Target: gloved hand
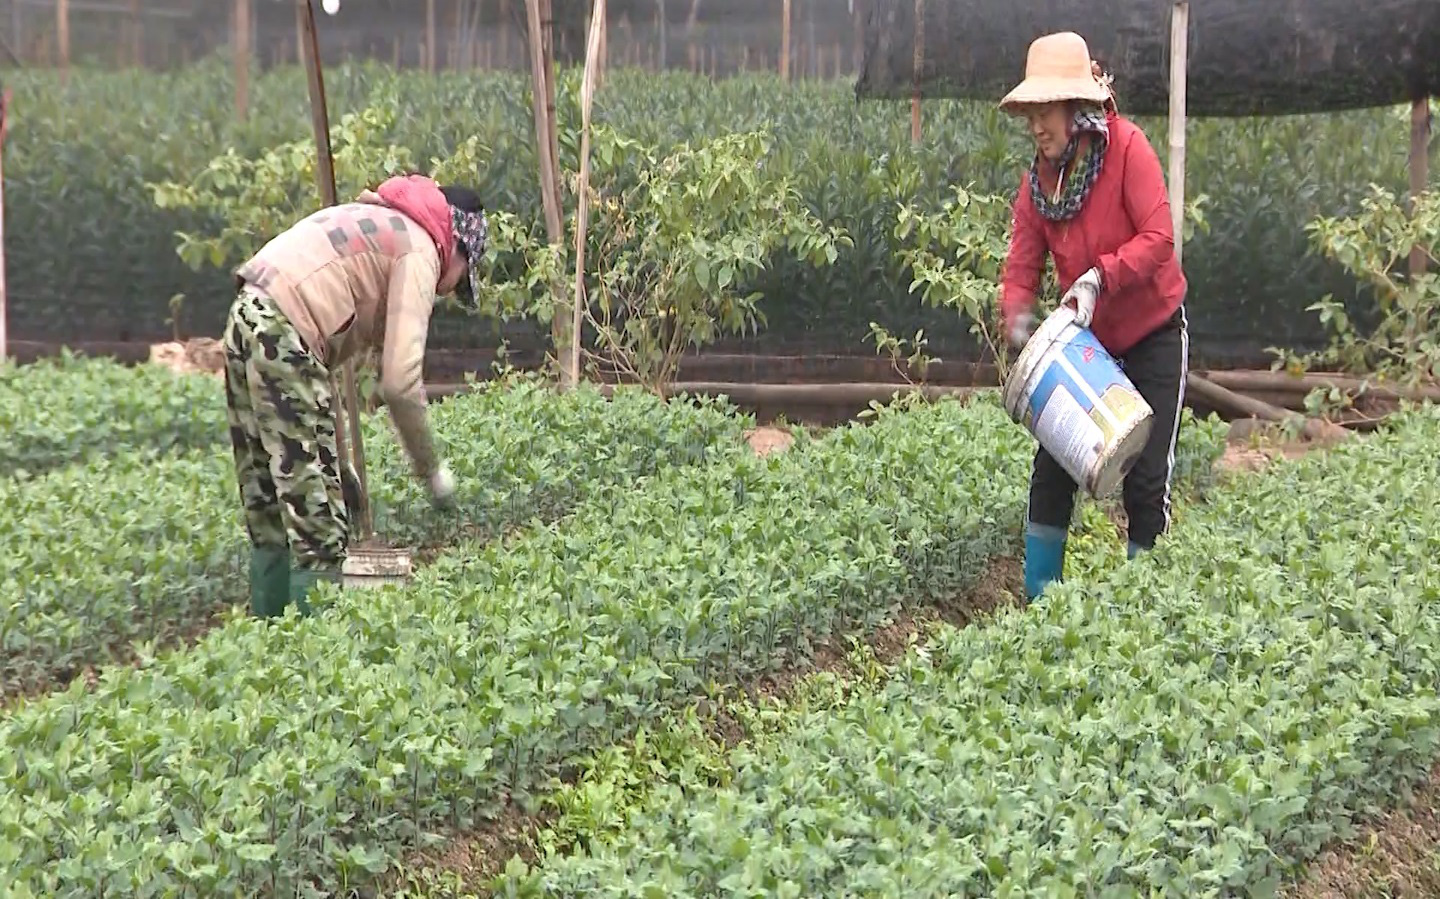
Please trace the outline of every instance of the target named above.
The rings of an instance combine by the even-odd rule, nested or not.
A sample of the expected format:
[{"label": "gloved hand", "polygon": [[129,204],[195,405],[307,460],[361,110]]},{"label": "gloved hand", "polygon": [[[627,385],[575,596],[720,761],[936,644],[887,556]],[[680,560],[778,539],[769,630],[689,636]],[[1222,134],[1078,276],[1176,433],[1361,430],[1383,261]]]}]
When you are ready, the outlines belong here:
[{"label": "gloved hand", "polygon": [[1088,328],[1092,321],[1096,303],[1101,287],[1101,278],[1098,268],[1091,268],[1075,281],[1062,299],[1062,304],[1072,305],[1076,309],[1075,323],[1083,328]]},{"label": "gloved hand", "polygon": [[449,468],[447,463],[441,462],[428,481],[432,501],[437,507],[447,508],[451,505],[456,487],[454,477]]},{"label": "gloved hand", "polygon": [[1036,326],[1035,316],[1030,311],[1015,316],[1009,323],[1007,329],[1007,337],[1011,346],[1018,349],[1023,347],[1034,333]]}]

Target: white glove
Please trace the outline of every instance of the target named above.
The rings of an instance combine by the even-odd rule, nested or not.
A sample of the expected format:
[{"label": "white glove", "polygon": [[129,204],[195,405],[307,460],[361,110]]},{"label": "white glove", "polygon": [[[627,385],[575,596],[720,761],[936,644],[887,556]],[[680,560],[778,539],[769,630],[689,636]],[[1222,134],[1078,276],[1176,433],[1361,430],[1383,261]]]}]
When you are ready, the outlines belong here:
[{"label": "white glove", "polygon": [[1082,328],[1088,328],[1092,321],[1096,303],[1101,287],[1101,278],[1098,268],[1091,268],[1075,281],[1062,299],[1062,304],[1073,305],[1076,311],[1075,323]]},{"label": "white glove", "polygon": [[449,468],[447,463],[442,462],[429,479],[429,486],[432,498],[436,505],[448,505],[455,492],[455,479]]},{"label": "white glove", "polygon": [[1021,348],[1028,342],[1035,329],[1036,320],[1033,313],[1027,312],[1014,317],[1010,325],[1007,336],[1012,347]]}]

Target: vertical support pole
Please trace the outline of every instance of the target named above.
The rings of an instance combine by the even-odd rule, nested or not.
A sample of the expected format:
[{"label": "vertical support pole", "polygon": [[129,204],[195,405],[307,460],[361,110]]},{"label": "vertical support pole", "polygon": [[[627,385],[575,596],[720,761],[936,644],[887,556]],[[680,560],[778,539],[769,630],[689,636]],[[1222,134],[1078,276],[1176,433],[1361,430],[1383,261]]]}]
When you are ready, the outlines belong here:
[{"label": "vertical support pole", "polygon": [[[564,236],[559,191],[557,143],[554,133],[553,84],[547,74],[552,62],[544,34],[545,10],[541,9],[543,0],[526,0],[527,25],[532,81],[532,100],[540,175],[542,201],[549,243],[555,248],[563,244]],[[551,285],[556,314],[552,320],[552,335],[557,363],[562,369],[569,348],[566,335],[568,320],[560,314],[563,303],[563,284]]]},{"label": "vertical support pole", "polygon": [[865,0],[851,0],[853,23],[853,39],[852,64],[853,71],[858,75],[863,65]]},{"label": "vertical support pole", "polygon": [[252,38],[251,31],[252,20],[251,9],[251,0],[233,0],[233,59],[235,83],[234,111],[237,122],[243,123],[248,116],[250,59]]},{"label": "vertical support pole", "polygon": [[3,162],[5,138],[8,125],[8,115],[11,97],[9,88],[0,93],[0,364],[8,357],[8,318],[7,289],[4,244],[4,193]]},{"label": "vertical support pole", "polygon": [[436,0],[426,0],[426,67],[429,74],[435,75],[438,63],[437,40],[436,7]]},{"label": "vertical support pole", "polygon": [[[1409,182],[1411,202],[1426,190],[1428,183],[1429,144],[1431,127],[1430,101],[1427,96],[1414,101],[1411,110],[1411,136],[1409,160]],[[1410,254],[1409,267],[1412,278],[1422,275],[1427,271],[1426,253],[1417,246]]]},{"label": "vertical support pole", "polygon": [[1169,114],[1169,189],[1176,260],[1183,264],[1183,236],[1186,166],[1186,90],[1188,74],[1188,32],[1189,0],[1180,0],[1172,6]]},{"label": "vertical support pole", "polygon": [[[304,38],[301,49],[305,62],[312,115],[312,126],[317,149],[317,183],[324,206],[334,206],[337,200],[337,191],[329,133],[328,114],[312,0],[297,0],[297,22]],[[336,425],[337,449],[342,462],[351,462],[359,481],[359,506],[356,532],[362,541],[372,535],[372,527],[363,441],[360,429],[353,360],[344,365],[343,382],[339,391],[335,390],[332,375],[332,391],[341,398],[340,411]]]},{"label": "vertical support pole", "polygon": [[[141,15],[141,0],[131,0],[128,22],[130,27],[131,47],[131,64],[138,68],[144,68],[144,27]],[[18,2],[15,6],[18,10]]]},{"label": "vertical support pole", "polygon": [[56,0],[57,31],[59,56],[62,84],[68,84],[71,58],[69,0]]},{"label": "vertical support pole", "polygon": [[11,0],[11,9],[10,14],[12,33],[18,62],[22,65],[27,62],[26,43],[24,32],[24,22],[21,4],[15,0]]},{"label": "vertical support pole", "polygon": [[914,50],[913,61],[913,88],[911,110],[911,138],[913,144],[920,145],[922,138],[922,121],[921,108],[922,102],[921,81],[923,73],[925,41],[925,30],[924,26],[925,4],[924,0],[915,0]]},{"label": "vertical support pole", "polygon": [[792,0],[782,0],[783,4],[782,15],[782,44],[780,54],[780,72],[783,81],[788,83],[791,79],[790,60],[792,17]]},{"label": "vertical support pole", "polygon": [[583,314],[587,302],[584,283],[585,261],[585,243],[587,236],[589,212],[588,192],[590,172],[590,126],[593,97],[599,84],[605,19],[607,15],[605,0],[594,0],[586,53],[581,93],[582,133],[575,247],[576,260],[569,354],[565,366],[565,376],[568,386],[578,386],[580,367],[580,355]]}]

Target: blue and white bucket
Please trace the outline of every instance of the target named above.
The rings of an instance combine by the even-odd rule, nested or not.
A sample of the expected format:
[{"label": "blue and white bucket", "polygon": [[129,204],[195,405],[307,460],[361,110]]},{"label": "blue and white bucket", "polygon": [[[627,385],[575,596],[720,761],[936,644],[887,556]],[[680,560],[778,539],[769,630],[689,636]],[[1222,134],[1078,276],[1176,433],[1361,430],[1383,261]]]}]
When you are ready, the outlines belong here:
[{"label": "blue and white bucket", "polygon": [[1027,428],[1073,479],[1095,498],[1110,494],[1133,466],[1149,436],[1153,423],[1154,412],[1112,357],[1089,330],[1074,323],[1075,310],[1064,305],[1051,314],[1028,341],[1008,375],[1003,394],[1005,408],[1013,420]]}]

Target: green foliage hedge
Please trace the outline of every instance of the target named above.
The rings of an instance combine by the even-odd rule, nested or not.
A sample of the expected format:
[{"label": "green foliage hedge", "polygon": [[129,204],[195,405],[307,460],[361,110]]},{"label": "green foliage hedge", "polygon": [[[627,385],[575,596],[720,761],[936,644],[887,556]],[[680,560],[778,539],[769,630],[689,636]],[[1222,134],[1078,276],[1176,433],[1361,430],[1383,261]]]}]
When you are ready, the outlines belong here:
[{"label": "green foliage hedge", "polygon": [[1270,895],[1285,876],[1329,840],[1351,834],[1353,819],[1425,775],[1440,751],[1440,476],[1432,449],[1440,439],[1440,408],[1403,414],[1384,435],[1242,479],[1194,509],[1154,553],[1091,582],[1064,583],[1038,605],[981,628],[947,631],[922,654],[911,654],[878,689],[861,690],[840,708],[803,712],[779,732],[735,753],[730,784],[667,783],[608,840],[509,883],[510,896],[1027,896]]},{"label": "green foliage hedge", "polygon": [[[67,88],[51,73],[23,71],[8,81],[18,94],[6,169],[13,322],[17,337],[52,340],[155,338],[167,334],[168,301],[177,291],[188,295],[181,325],[192,333],[217,333],[232,292],[222,271],[189,272],[175,256],[175,231],[208,227],[202,217],[158,210],[146,184],[169,180],[186,182],[212,158],[231,148],[245,156],[309,135],[303,74],[293,67],[267,71],[251,85],[255,113],[246,124],[234,124],[227,61],[215,59],[176,73],[76,72]],[[981,190],[1013,191],[1027,152],[1023,130],[988,104],[938,101],[926,104],[924,145],[912,148],[905,104],[857,103],[845,83],[805,83],[785,87],[771,74],[717,81],[686,75],[615,71],[596,99],[596,117],[622,134],[660,146],[765,126],[779,139],[769,167],[793,174],[812,212],[856,236],[835,266],[816,271],[784,252],[750,286],[763,292],[770,326],[746,346],[806,345],[863,352],[870,320],[907,334],[922,325],[947,357],[961,355],[969,337],[951,314],[920,309],[891,237],[899,203],[939,204],[952,184],[974,183]],[[1355,284],[1335,266],[1308,254],[1302,227],[1316,216],[1353,213],[1370,180],[1402,191],[1406,182],[1406,118],[1392,109],[1324,116],[1191,122],[1188,139],[1189,196],[1208,195],[1209,232],[1195,235],[1185,248],[1196,352],[1259,351],[1271,344],[1309,345],[1324,334],[1306,306],[1326,294],[1353,297]],[[394,97],[400,120],[386,139],[407,146],[421,159],[444,157],[465,138],[478,133],[490,154],[477,179],[489,205],[540,222],[526,77],[523,73],[449,73],[437,77],[368,64],[336,66],[326,73],[334,120],[364,107],[373,90]],[[498,333],[492,324],[443,312],[432,342],[437,346],[492,344]],[[561,163],[576,168],[579,72],[560,77]],[[1142,121],[1163,160],[1164,122]],[[507,332],[520,339],[538,332],[524,328]]]}]

